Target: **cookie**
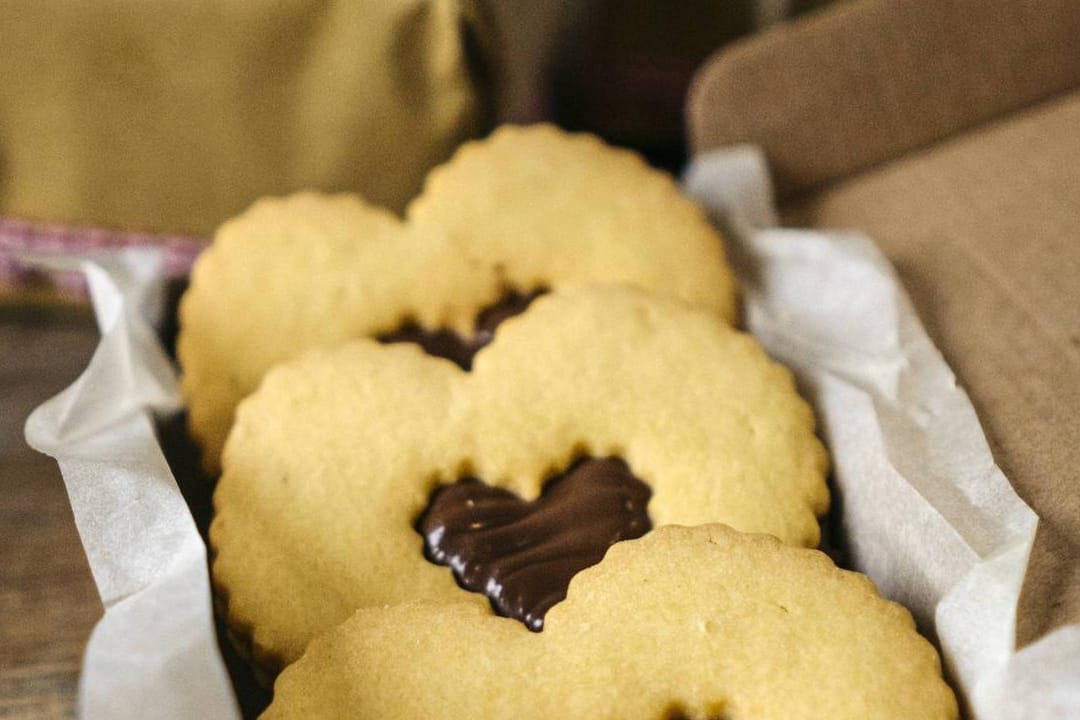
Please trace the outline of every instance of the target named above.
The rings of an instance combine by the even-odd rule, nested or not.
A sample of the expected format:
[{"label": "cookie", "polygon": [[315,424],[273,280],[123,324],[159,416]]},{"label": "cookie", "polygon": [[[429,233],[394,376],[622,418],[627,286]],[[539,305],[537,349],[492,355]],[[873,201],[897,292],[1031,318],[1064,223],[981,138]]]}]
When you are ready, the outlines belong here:
[{"label": "cookie", "polygon": [[[252,639],[255,661],[269,670],[297,659],[312,636],[346,619],[357,607],[390,605],[413,600],[489,604],[486,596],[464,591],[455,579],[474,572],[457,554],[461,543],[446,533],[491,521],[436,511],[438,488],[470,476],[532,503],[563,483],[544,482],[585,461],[612,461],[611,501],[584,502],[626,509],[626,518],[609,520],[610,542],[646,530],[632,506],[647,504],[647,523],[654,525],[722,522],[746,531],[770,533],[791,544],[814,546],[820,534],[816,518],[827,509],[826,454],[815,436],[812,412],[796,392],[790,372],[768,358],[753,338],[735,330],[712,313],[622,285],[563,287],[535,300],[526,312],[499,325],[494,341],[477,354],[471,373],[408,344],[384,345],[363,338],[333,350],[317,350],[271,371],[258,391],[243,402],[224,454],[224,470],[214,496],[216,515],[211,528],[214,585],[226,602],[229,625]],[[571,533],[593,524],[576,505],[557,499],[538,508]],[[541,562],[588,554],[563,537]],[[535,591],[525,604],[543,613],[545,591]],[[502,495],[497,516],[512,519],[517,512]],[[621,476],[632,475],[646,485],[645,497]],[[425,536],[432,560],[449,562],[454,572],[425,558]],[[480,586],[505,584],[494,577],[476,580]],[[480,495],[471,504],[483,507],[489,500]]]},{"label": "cookie", "polygon": [[273,702],[262,719],[372,717],[385,718],[512,718],[523,720],[565,717],[634,719],[681,718],[748,720],[895,720],[951,720],[958,716],[956,700],[941,676],[939,659],[903,607],[882,599],[866,576],[838,569],[819,551],[788,547],[767,536],[742,534],[720,524],[689,528],[669,526],[612,547],[602,562],[576,575],[566,600],[551,610],[543,633],[529,633],[512,621],[483,612],[471,605],[405,604],[387,608],[365,608],[314,641],[304,656],[277,679]]},{"label": "cookie", "polygon": [[431,172],[422,195],[411,204],[403,220],[354,196],[305,193],[283,199],[265,199],[220,228],[211,247],[199,258],[181,305],[178,356],[183,369],[182,392],[189,411],[190,432],[203,449],[206,468],[214,473],[237,403],[256,388],[266,370],[313,347],[331,347],[353,337],[385,337],[412,323],[429,333],[469,335],[479,314],[514,292],[524,295],[566,283],[595,281],[628,283],[708,309],[731,322],[735,314],[735,289],[720,239],[699,207],[681,195],[670,176],[652,169],[633,153],[608,147],[591,136],[566,134],[551,126],[501,128],[486,140],[464,145],[449,163]]}]

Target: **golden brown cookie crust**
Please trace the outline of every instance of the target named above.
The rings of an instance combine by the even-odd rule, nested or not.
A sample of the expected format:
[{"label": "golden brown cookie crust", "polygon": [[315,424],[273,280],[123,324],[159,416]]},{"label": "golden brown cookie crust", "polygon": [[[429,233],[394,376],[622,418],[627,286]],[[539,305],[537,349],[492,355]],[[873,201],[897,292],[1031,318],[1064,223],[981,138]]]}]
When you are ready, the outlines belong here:
[{"label": "golden brown cookie crust", "polygon": [[263,719],[366,717],[440,719],[502,717],[525,720],[561,717],[656,720],[663,717],[810,720],[954,720],[958,713],[954,695],[942,679],[936,651],[916,631],[908,611],[881,598],[867,577],[838,569],[821,552],[785,546],[769,536],[740,534],[722,525],[667,527],[640,538],[615,544],[601,563],[576,575],[566,600],[549,612],[544,631],[534,635],[515,622],[485,613],[470,605],[406,604],[388,608],[362,608],[345,623],[315,639],[305,655],[277,679],[274,701]]},{"label": "golden brown cookie crust", "polygon": [[543,126],[500,128],[489,139],[466,144],[447,164],[433,171],[422,194],[410,207],[405,221],[354,196],[302,193],[286,198],[264,199],[220,228],[211,247],[199,257],[180,308],[179,360],[183,368],[182,392],[189,411],[190,432],[203,449],[206,468],[215,473],[236,405],[256,388],[266,370],[311,348],[332,347],[350,338],[379,336],[412,319],[429,329],[446,327],[467,333],[477,313],[510,289],[525,291],[585,281],[625,282],[711,310],[731,322],[735,315],[735,288],[720,239],[700,208],[680,194],[671,177],[650,168],[635,154],[603,145],[599,140]]},{"label": "golden brown cookie crust", "polygon": [[564,470],[577,455],[621,456],[654,491],[648,509],[654,525],[723,522],[747,531],[773,533],[788,543],[814,546],[820,536],[816,519],[828,506],[825,452],[815,436],[813,416],[786,369],[768,359],[756,341],[707,312],[623,286],[582,286],[555,291],[500,327],[494,343],[478,353],[471,374],[408,345],[386,346],[360,339],[333,351],[316,351],[270,372],[259,391],[243,402],[224,454],[224,471],[215,494],[216,517],[211,529],[215,582],[229,599],[229,623],[252,636],[257,656],[286,663],[297,658],[313,635],[347,618],[356,607],[424,600],[486,604],[485,598],[459,590],[450,572],[423,559],[422,538],[412,528],[436,485],[469,474],[533,500],[548,474]]}]

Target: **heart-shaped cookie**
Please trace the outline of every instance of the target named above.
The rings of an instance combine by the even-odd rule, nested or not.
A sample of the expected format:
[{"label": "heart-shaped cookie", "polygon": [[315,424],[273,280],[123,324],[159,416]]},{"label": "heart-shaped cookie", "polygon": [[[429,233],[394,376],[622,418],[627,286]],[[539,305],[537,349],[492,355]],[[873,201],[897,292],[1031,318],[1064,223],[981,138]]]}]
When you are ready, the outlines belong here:
[{"label": "heart-shaped cookie", "polygon": [[216,515],[211,530],[215,587],[227,600],[229,623],[252,640],[256,661],[270,668],[296,659],[314,634],[344,620],[357,608],[420,600],[487,604],[485,598],[459,589],[450,571],[424,559],[423,540],[414,528],[437,485],[472,476],[533,501],[547,478],[583,456],[620,458],[653,491],[647,509],[653,525],[723,522],[744,530],[771,533],[792,544],[815,545],[819,535],[816,517],[826,510],[825,454],[813,431],[814,419],[785,368],[769,360],[754,339],[729,327],[717,315],[626,286],[558,288],[500,326],[493,343],[478,353],[471,373],[411,346],[357,340],[336,349],[315,351],[269,372],[259,390],[242,403],[224,454],[224,470],[214,496]]},{"label": "heart-shaped cookie", "polygon": [[579,573],[571,583],[567,599],[550,610],[543,633],[528,633],[519,624],[466,605],[406,604],[388,608],[366,608],[312,642],[306,654],[277,679],[273,702],[262,720],[346,718],[453,720],[465,718],[656,720],[662,718],[753,720],[954,720],[958,714],[955,698],[941,676],[939,660],[932,646],[917,633],[910,614],[899,605],[883,600],[866,577],[838,569],[821,552],[784,546],[771,537],[740,534],[722,525],[668,527],[612,547],[601,563]]},{"label": "heart-shaped cookie", "polygon": [[282,199],[265,199],[220,228],[211,247],[199,258],[181,305],[178,350],[191,433],[203,448],[206,468],[215,472],[236,404],[256,388],[266,370],[313,347],[331,347],[351,338],[384,336],[412,322],[431,332],[443,328],[465,334],[471,331],[477,314],[511,291],[526,293],[567,283],[596,281],[628,283],[708,309],[729,321],[735,316],[734,285],[720,240],[700,208],[681,195],[671,177],[650,168],[635,154],[609,147],[589,136],[566,134],[550,126],[501,128],[486,140],[467,144],[445,165],[431,172],[422,194],[409,207],[404,221],[353,196],[302,194]]}]

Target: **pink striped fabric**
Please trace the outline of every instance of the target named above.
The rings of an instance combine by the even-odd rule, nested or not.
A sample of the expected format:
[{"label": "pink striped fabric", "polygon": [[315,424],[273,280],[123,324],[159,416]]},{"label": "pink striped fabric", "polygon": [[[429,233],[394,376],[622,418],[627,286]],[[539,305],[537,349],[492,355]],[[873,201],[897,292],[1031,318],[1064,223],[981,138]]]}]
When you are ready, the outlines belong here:
[{"label": "pink striped fabric", "polygon": [[49,255],[72,255],[112,248],[153,245],[164,248],[166,276],[170,278],[186,278],[196,257],[207,244],[205,239],[182,235],[121,232],[102,228],[65,226],[0,217],[0,295],[16,293],[21,289],[41,286],[44,281],[63,299],[76,302],[86,301],[86,286],[81,274],[73,272],[45,272],[27,267],[14,257],[13,251],[20,250]]}]

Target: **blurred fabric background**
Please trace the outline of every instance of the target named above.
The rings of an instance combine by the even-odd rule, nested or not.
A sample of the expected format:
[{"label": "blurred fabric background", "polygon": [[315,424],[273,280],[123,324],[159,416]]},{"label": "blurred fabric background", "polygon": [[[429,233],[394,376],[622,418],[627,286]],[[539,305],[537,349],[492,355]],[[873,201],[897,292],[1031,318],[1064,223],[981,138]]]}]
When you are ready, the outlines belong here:
[{"label": "blurred fabric background", "polygon": [[425,173],[464,139],[486,133],[496,122],[552,120],[641,150],[666,167],[677,166],[684,154],[682,108],[691,75],[705,57],[730,41],[814,3],[777,0],[686,0],[670,3],[641,0],[205,0],[181,3],[139,0],[101,0],[91,3],[7,0],[0,12],[0,216],[143,231],[204,235],[261,195],[286,193],[301,188],[356,191],[399,212],[418,189]]}]

